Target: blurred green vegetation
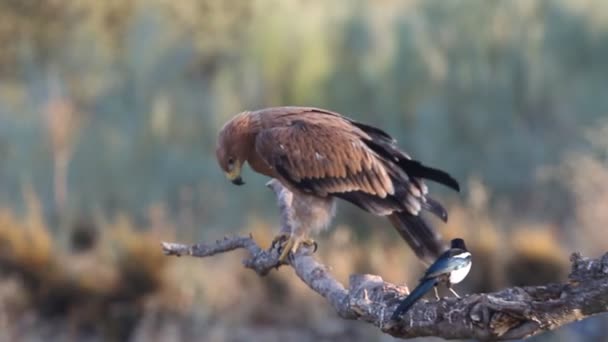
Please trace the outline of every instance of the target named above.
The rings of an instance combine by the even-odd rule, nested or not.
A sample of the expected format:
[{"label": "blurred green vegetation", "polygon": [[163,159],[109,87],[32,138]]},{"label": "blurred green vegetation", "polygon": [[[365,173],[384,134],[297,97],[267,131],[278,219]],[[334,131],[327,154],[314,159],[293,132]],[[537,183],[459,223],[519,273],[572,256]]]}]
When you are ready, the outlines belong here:
[{"label": "blurred green vegetation", "polygon": [[[284,272],[263,280],[240,270],[236,257],[205,261],[167,260],[154,253],[161,236],[190,241],[216,238],[229,232],[254,230],[268,241],[277,222],[276,202],[260,176],[246,171],[247,186],[236,189],[224,180],[214,158],[216,131],[229,118],[240,111],[278,105],[302,105],[324,107],[387,129],[413,157],[451,172],[464,186],[460,195],[432,185],[432,189],[450,209],[450,224],[436,223],[446,237],[464,236],[472,245],[479,262],[464,286],[471,290],[492,290],[503,286],[558,281],[566,276],[568,252],[578,250],[591,257],[608,250],[607,227],[608,181],[608,2],[597,0],[344,1],[196,0],[0,1],[0,208],[1,269],[8,279],[0,289],[1,307],[16,306],[22,315],[0,314],[0,328],[25,316],[28,308],[45,315],[50,298],[65,298],[53,308],[66,308],[63,317],[86,298],[94,298],[85,316],[62,336],[82,336],[82,328],[99,321],[109,332],[106,337],[124,341],[129,336],[149,337],[154,322],[165,321],[168,336],[178,340],[201,332],[193,326],[215,327],[205,334],[211,341],[242,340],[252,328],[259,340],[273,341],[286,337],[340,339],[380,339],[378,332],[334,318],[324,325],[318,317],[333,317],[326,305]],[[420,270],[385,221],[344,204],[334,225],[345,225],[320,237],[320,255],[344,281],[351,272],[376,272],[392,282],[415,281]],[[567,340],[599,338],[606,329],[593,320],[542,338]],[[103,265],[105,279],[94,287],[74,276],[91,266],[85,262],[82,269],[66,267],[79,259]],[[265,293],[259,300],[243,297],[236,285],[227,290],[242,309],[227,314],[234,305],[230,298],[217,299],[219,281],[244,283],[252,293]],[[271,315],[258,307],[264,300],[285,310],[297,305],[305,319],[297,324],[297,317]],[[188,298],[186,308],[169,305],[176,298]],[[13,304],[13,291],[23,292],[23,302]],[[272,298],[274,293],[290,293],[292,300]],[[128,309],[113,309],[118,298]],[[73,297],[52,292],[67,288]],[[30,255],[27,251],[32,244],[40,254]],[[242,327],[238,332],[226,330],[231,324]],[[10,286],[12,279],[20,279],[18,289]],[[175,273],[188,278],[187,282],[175,280]],[[184,335],[170,335],[179,326]]]}]

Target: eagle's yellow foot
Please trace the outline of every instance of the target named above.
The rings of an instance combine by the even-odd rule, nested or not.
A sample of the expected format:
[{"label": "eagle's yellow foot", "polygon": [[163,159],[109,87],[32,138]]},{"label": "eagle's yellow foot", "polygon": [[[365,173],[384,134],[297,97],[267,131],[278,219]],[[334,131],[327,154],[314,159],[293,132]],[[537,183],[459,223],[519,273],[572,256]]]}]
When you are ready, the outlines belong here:
[{"label": "eagle's yellow foot", "polygon": [[273,247],[277,243],[281,243],[281,255],[279,256],[279,260],[282,264],[286,260],[290,252],[295,253],[300,246],[313,247],[313,254],[317,249],[317,244],[314,240],[295,236],[288,236],[285,241],[285,234],[281,234],[275,238],[273,242]]},{"label": "eagle's yellow foot", "polygon": [[[308,249],[312,248],[312,253],[314,253],[317,251],[318,245],[316,241],[312,239],[306,238],[308,239],[301,239],[300,241],[300,245],[302,245],[306,247]],[[294,250],[295,252],[295,249]]]}]

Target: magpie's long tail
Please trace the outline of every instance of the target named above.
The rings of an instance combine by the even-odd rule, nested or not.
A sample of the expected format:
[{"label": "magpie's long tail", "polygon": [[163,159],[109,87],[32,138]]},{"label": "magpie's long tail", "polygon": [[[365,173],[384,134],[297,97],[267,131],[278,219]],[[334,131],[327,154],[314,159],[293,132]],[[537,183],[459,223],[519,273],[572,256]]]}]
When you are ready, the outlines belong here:
[{"label": "magpie's long tail", "polygon": [[388,217],[394,227],[403,239],[405,240],[415,253],[418,258],[429,263],[433,263],[445,249],[440,235],[420,216],[411,214],[404,211],[402,212],[395,212]]},{"label": "magpie's long tail", "polygon": [[410,307],[414,305],[421,297],[433,288],[436,284],[437,280],[433,278],[428,279],[424,280],[403,300],[395,311],[392,316],[392,320],[397,320],[401,316],[408,311]]}]

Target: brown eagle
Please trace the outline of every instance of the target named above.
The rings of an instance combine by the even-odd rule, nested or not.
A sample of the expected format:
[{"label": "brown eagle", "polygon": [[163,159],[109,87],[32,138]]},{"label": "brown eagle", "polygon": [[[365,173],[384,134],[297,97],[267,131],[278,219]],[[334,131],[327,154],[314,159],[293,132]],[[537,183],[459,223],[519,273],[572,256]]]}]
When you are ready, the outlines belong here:
[{"label": "brown eagle", "polygon": [[216,154],[219,165],[234,184],[242,186],[241,169],[246,161],[254,171],[278,180],[290,193],[293,202],[292,231],[286,238],[280,258],[281,262],[302,243],[315,243],[307,237],[310,231],[315,232],[329,225],[335,209],[334,198],[341,198],[375,215],[387,216],[394,227],[420,259],[433,261],[444,249],[440,236],[420,215],[422,208],[447,221],[447,213],[442,205],[428,196],[428,189],[421,179],[428,179],[445,185],[459,191],[459,183],[444,171],[428,167],[411,158],[396,145],[396,140],[382,130],[353,120],[329,110],[305,107],[276,107],[240,113],[224,125],[219,134]]}]

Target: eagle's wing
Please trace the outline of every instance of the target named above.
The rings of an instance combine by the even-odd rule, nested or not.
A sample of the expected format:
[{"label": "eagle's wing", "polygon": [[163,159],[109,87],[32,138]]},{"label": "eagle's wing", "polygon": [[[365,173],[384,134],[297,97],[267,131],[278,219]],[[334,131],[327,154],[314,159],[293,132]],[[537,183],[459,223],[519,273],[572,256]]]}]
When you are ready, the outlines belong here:
[{"label": "eagle's wing", "polygon": [[[358,138],[363,140],[366,145],[382,159],[398,165],[400,169],[406,172],[408,178],[420,188],[425,190],[426,186],[419,179],[423,178],[437,182],[459,191],[459,183],[446,172],[426,166],[418,161],[414,160],[406,153],[398,148],[396,140],[381,129],[353,120],[338,113],[324,109],[312,107],[274,107],[260,111],[270,114],[270,120],[276,123],[297,122],[304,128],[308,122],[329,127],[334,127],[350,134],[354,134]],[[427,209],[433,212],[445,220],[441,213],[435,213],[436,203],[431,199]]]},{"label": "eagle's wing", "polygon": [[301,191],[321,196],[357,191],[383,198],[394,193],[393,183],[383,161],[361,140],[368,136],[343,118],[332,116],[325,116],[303,113],[287,121],[282,120],[281,125],[264,129],[257,135],[255,147],[258,155],[285,180]]}]

